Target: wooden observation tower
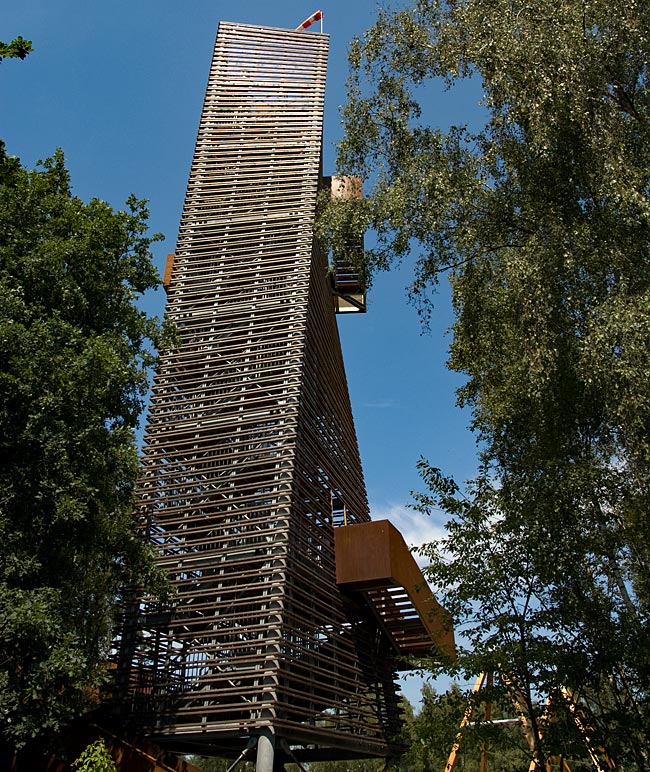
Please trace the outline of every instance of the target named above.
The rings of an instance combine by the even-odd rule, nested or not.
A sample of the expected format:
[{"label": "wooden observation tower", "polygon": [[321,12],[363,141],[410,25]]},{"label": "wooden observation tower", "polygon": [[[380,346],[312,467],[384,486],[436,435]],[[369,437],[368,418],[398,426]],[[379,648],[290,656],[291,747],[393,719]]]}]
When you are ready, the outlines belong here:
[{"label": "wooden observation tower", "polygon": [[371,524],[334,312],[364,311],[364,292],[352,268],[340,262],[331,268],[312,237],[317,191],[328,184],[345,195],[360,195],[356,181],[324,181],[320,174],[327,35],[222,22],[219,27],[176,248],[166,270],[167,314],[178,328],[178,348],[164,355],[155,379],[144,444],[138,515],[176,592],[167,608],[146,597],[126,599],[116,650],[115,702],[122,717],[159,744],[177,752],[236,756],[247,748],[263,772],[290,760],[385,756],[393,753],[400,722],[396,676],[402,655],[427,653],[433,644],[451,651],[454,639],[445,613],[434,601],[397,531],[387,521]]}]

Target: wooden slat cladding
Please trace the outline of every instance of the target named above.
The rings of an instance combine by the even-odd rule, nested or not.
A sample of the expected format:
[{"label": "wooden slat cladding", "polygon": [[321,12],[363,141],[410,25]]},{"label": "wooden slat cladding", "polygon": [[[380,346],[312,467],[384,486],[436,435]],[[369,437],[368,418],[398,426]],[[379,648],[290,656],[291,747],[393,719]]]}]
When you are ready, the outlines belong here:
[{"label": "wooden slat cladding", "polygon": [[118,650],[117,702],[158,742],[180,751],[243,750],[247,735],[268,726],[289,742],[350,755],[384,755],[399,726],[395,666],[389,642],[366,605],[343,595],[335,584],[334,531],[343,506],[347,523],[370,520],[324,255],[314,248],[313,227],[320,164],[327,40],[326,35],[222,23],[219,27],[176,249],[166,279],[168,317],[178,326],[179,347],[164,356],[155,378],[143,449],[144,474],[139,487],[139,517],[177,591],[169,609],[161,609],[153,598],[126,598]]}]

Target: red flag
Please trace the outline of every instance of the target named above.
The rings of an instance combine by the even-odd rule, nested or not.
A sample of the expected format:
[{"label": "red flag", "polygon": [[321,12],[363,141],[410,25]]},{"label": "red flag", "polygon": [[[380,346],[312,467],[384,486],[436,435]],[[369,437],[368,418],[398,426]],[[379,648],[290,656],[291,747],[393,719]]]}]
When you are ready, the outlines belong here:
[{"label": "red flag", "polygon": [[310,26],[315,22],[323,19],[323,12],[320,10],[318,10],[300,24],[296,29],[296,31],[304,30]]}]

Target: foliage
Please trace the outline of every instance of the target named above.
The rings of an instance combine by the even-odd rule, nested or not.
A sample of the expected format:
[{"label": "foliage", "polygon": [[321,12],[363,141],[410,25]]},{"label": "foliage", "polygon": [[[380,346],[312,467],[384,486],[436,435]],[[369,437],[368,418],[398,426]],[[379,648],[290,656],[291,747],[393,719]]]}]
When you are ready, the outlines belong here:
[{"label": "foliage", "polygon": [[[408,769],[414,772],[438,772],[444,770],[467,706],[467,697],[455,683],[448,692],[439,695],[430,684],[425,682],[422,687],[421,695],[422,701],[419,711],[407,716],[404,732],[404,737],[407,749],[404,761]],[[467,751],[468,743],[464,742],[462,750]]]},{"label": "foliage", "polygon": [[[362,758],[356,759],[311,762],[306,765],[308,772],[383,772],[386,768],[386,760],[382,758]],[[300,772],[300,768],[295,764],[287,765],[288,772]]]},{"label": "foliage", "polygon": [[103,740],[99,739],[87,747],[81,754],[77,760],[72,763],[72,768],[80,772],[117,772],[117,768]]},{"label": "foliage", "polygon": [[7,43],[0,41],[0,61],[2,61],[4,57],[25,59],[28,54],[32,52],[32,42],[24,39],[20,36]]},{"label": "foliage", "polygon": [[[408,748],[405,758],[407,768],[413,772],[440,772],[445,769],[450,753],[458,735],[461,722],[469,704],[469,695],[462,691],[457,684],[453,684],[448,691],[440,694],[429,684],[425,683],[422,688],[422,703],[419,711],[406,722],[405,738]],[[486,750],[487,768],[492,772],[505,772],[512,769],[524,769],[528,767],[529,759],[523,734],[519,726],[510,724],[490,726],[482,720],[485,716],[486,700],[498,700],[491,706],[491,719],[514,716],[512,708],[505,711],[492,690],[483,690],[473,701],[471,720],[462,732],[455,770],[478,769],[482,747]]]},{"label": "foliage", "polygon": [[[352,760],[326,761],[304,763],[300,765],[309,772],[381,772],[385,766],[385,761],[381,759],[354,759]],[[234,760],[220,757],[211,757],[189,756],[188,761],[203,772],[226,772]],[[239,764],[236,768],[237,772],[249,772],[254,769],[255,765],[251,760]],[[284,765],[288,772],[300,772],[300,767],[292,761]]]},{"label": "foliage", "polygon": [[[187,761],[199,769],[203,772],[226,772],[235,760],[221,757],[188,756]],[[242,762],[235,768],[240,772],[250,772],[255,766],[249,762]]]},{"label": "foliage", "polygon": [[[454,490],[451,480],[441,478],[440,472],[421,462],[421,471],[434,494],[416,494],[417,507],[428,514],[438,507],[450,515],[447,538],[422,549],[431,558],[428,573],[457,622],[462,635],[459,660],[450,670],[465,672],[495,671],[503,676],[515,676],[527,714],[532,718],[538,759],[548,755],[580,756],[581,748],[571,715],[571,702],[559,697],[561,688],[568,686],[588,718],[592,740],[622,762],[643,768],[644,736],[646,732],[644,685],[647,681],[647,634],[637,623],[637,609],[628,609],[619,588],[599,561],[601,531],[589,534],[584,521],[572,529],[570,521],[558,536],[547,525],[503,502],[503,491],[479,476],[464,494]],[[546,698],[553,697],[553,725],[541,729]],[[626,625],[633,625],[637,636],[626,635]],[[503,677],[498,684],[503,695],[508,692]]]},{"label": "foliage", "polygon": [[0,146],[0,540],[0,736],[10,748],[21,748],[35,738],[37,743],[96,701],[97,687],[106,679],[104,666],[116,597],[121,587],[131,582],[151,587],[158,580],[150,551],[134,533],[132,489],[138,469],[134,432],[148,384],[147,369],[156,361],[153,347],[164,343],[166,333],[158,320],[137,309],[134,299],[160,282],[150,260],[151,238],[146,235],[147,210],[143,202],[130,198],[127,211],[115,212],[105,203],[95,199],[86,204],[72,195],[62,153],[58,152],[33,172],[25,169]]},{"label": "foliage", "polygon": [[[568,685],[588,712],[595,733],[620,763],[650,769],[650,547],[645,504],[650,484],[650,91],[650,5],[634,0],[621,6],[598,0],[544,0],[531,4],[506,0],[418,0],[405,10],[380,12],[376,25],[350,47],[351,73],[338,172],[363,176],[371,186],[363,202],[329,201],[320,222],[321,236],[336,244],[369,227],[375,230],[378,243],[365,255],[369,271],[387,267],[419,248],[411,294],[426,319],[429,292],[444,272],[450,277],[455,315],[449,367],[468,376],[458,395],[460,405],[470,407],[482,463],[475,480],[463,491],[427,462],[420,465],[430,492],[419,496],[415,505],[427,512],[442,510],[449,514],[448,538],[428,549],[432,576],[467,641],[457,667],[467,672],[501,668],[518,676],[532,715],[556,688]],[[482,86],[484,125],[437,128],[423,122],[421,100],[430,96],[430,83],[453,85],[464,77]],[[553,753],[552,742],[538,737],[538,754]]]}]

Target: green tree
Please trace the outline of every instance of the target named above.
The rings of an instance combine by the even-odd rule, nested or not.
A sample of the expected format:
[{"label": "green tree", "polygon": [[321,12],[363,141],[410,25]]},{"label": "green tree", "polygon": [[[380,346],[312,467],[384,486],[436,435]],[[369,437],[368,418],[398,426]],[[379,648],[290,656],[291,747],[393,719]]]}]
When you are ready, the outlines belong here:
[{"label": "green tree", "polygon": [[444,770],[467,706],[467,697],[455,684],[447,693],[440,695],[429,683],[424,683],[421,692],[421,703],[419,711],[407,713],[404,730],[404,737],[407,748],[405,759],[407,768],[413,772],[440,772]]},{"label": "green tree", "polygon": [[455,683],[445,693],[438,693],[430,684],[425,683],[422,688],[420,710],[407,719],[405,730],[405,738],[408,748],[405,758],[407,768],[413,772],[443,772],[459,732],[460,726],[471,699],[472,711],[469,722],[460,735],[459,748],[455,766],[456,772],[479,769],[482,747],[486,752],[486,759],[489,772],[503,772],[526,769],[529,763],[529,756],[523,733],[518,724],[489,724],[485,719],[485,707],[489,704],[491,719],[511,718],[515,715],[511,705],[502,704],[500,696],[491,689],[485,689],[472,698]]},{"label": "green tree", "polygon": [[[360,758],[356,759],[345,759],[330,761],[309,762],[306,766],[308,772],[383,772],[386,768],[386,759],[382,758]],[[300,768],[295,764],[287,765],[288,772],[300,772]]]},{"label": "green tree", "polygon": [[99,739],[88,746],[72,764],[72,768],[78,772],[117,772],[117,768],[107,748],[103,739]]},{"label": "green tree", "polygon": [[24,39],[20,36],[7,43],[0,41],[0,61],[7,57],[25,59],[27,55],[33,51],[32,42]]},{"label": "green tree", "polygon": [[[375,229],[377,244],[365,254],[368,272],[388,267],[415,248],[419,249],[411,293],[425,317],[431,291],[443,273],[450,277],[455,318],[449,366],[468,378],[458,393],[459,404],[470,408],[482,459],[477,478],[463,491],[424,461],[421,467],[430,490],[416,501],[425,512],[440,507],[450,516],[447,539],[429,549],[433,578],[468,642],[459,666],[474,672],[502,667],[518,676],[531,711],[560,686],[569,686],[590,715],[594,730],[619,761],[650,769],[650,580],[647,517],[650,453],[650,91],[650,5],[636,1],[620,5],[598,0],[541,0],[533,4],[506,0],[420,0],[397,12],[381,11],[374,27],[352,44],[349,100],[344,110],[345,136],[340,146],[339,172],[364,176],[368,195],[362,202],[327,202],[321,222],[322,235],[337,247],[367,228]],[[437,128],[424,123],[419,98],[430,98],[429,81],[453,84],[469,76],[482,87],[484,126]],[[538,753],[555,752],[548,739]]]},{"label": "green tree", "polygon": [[[221,757],[188,756],[187,761],[199,769],[203,772],[227,772],[228,768],[234,763],[234,759]],[[254,764],[247,761],[243,761],[235,768],[240,772],[251,772],[254,768]]]},{"label": "green tree", "polygon": [[155,349],[167,335],[161,323],[136,307],[136,298],[160,282],[151,261],[145,202],[130,198],[127,211],[114,212],[106,203],[95,199],[86,204],[72,194],[61,151],[31,172],[4,151],[0,146],[0,544],[0,740],[6,753],[32,744],[44,748],[48,736],[96,702],[98,687],[103,683],[114,609],[121,586],[134,583],[151,587],[158,582],[150,550],[134,532],[133,485],[139,469],[134,432],[148,386],[147,370],[155,361]]},{"label": "green tree", "polygon": [[[385,759],[363,759],[311,762],[302,763],[302,767],[310,772],[381,772],[385,767]],[[188,761],[203,772],[225,772],[235,760],[219,757],[211,757],[189,756]],[[255,766],[254,761],[241,762],[236,768],[238,772],[251,772]],[[287,772],[300,772],[300,766],[290,761],[286,766]]]},{"label": "green tree", "polygon": [[[448,513],[447,537],[421,549],[431,560],[427,573],[456,621],[460,641],[458,661],[446,665],[451,673],[497,672],[498,676],[493,691],[503,701],[509,697],[509,681],[514,681],[524,712],[531,721],[534,744],[530,754],[541,768],[548,755],[581,760],[585,750],[571,712],[577,705],[595,749],[602,747],[622,765],[643,769],[646,738],[645,707],[647,655],[647,633],[636,623],[638,614],[625,608],[618,588],[602,566],[599,553],[589,551],[602,548],[600,534],[589,534],[583,522],[573,530],[567,527],[559,538],[534,516],[503,504],[502,489],[480,477],[462,493],[436,469],[421,461],[421,470],[431,492],[416,495],[416,507],[427,514],[439,509]],[[544,719],[547,698],[552,702],[552,723]],[[638,637],[626,637],[625,626],[633,623]]]}]

